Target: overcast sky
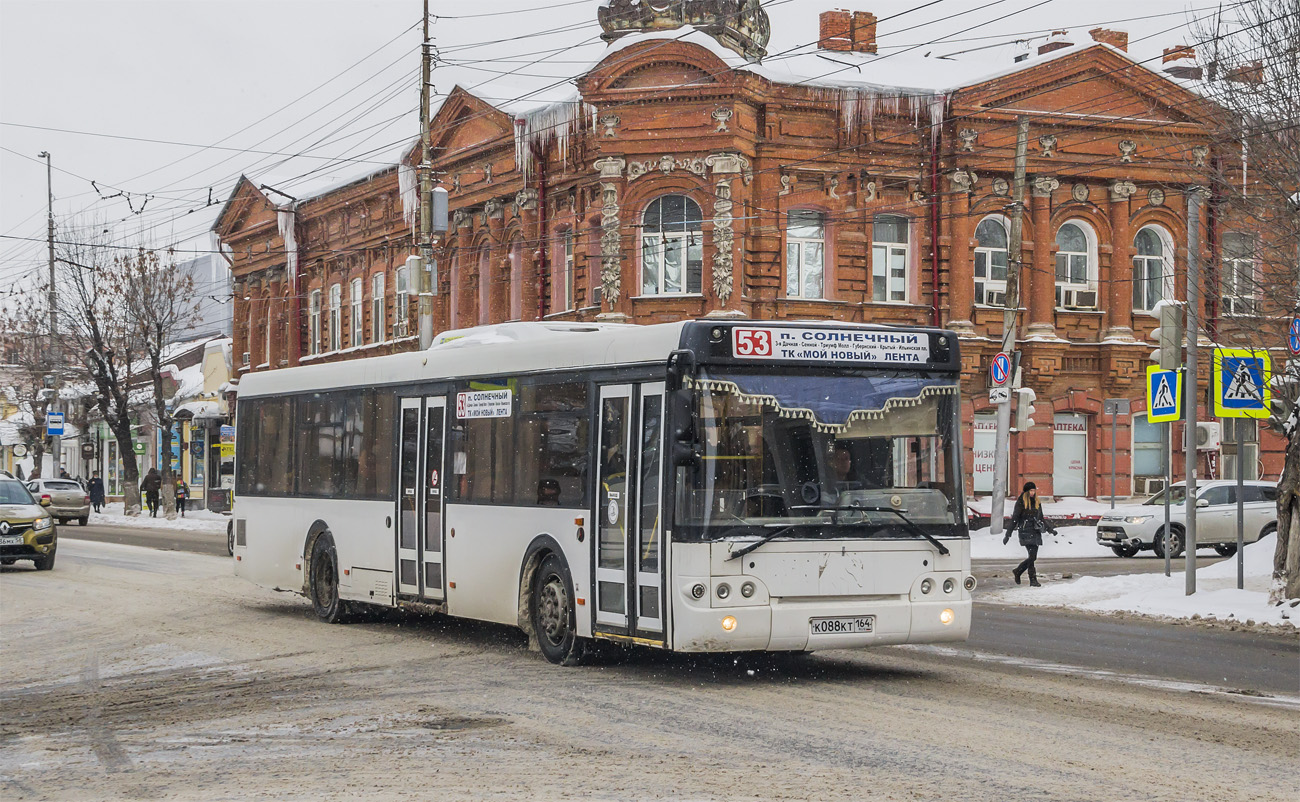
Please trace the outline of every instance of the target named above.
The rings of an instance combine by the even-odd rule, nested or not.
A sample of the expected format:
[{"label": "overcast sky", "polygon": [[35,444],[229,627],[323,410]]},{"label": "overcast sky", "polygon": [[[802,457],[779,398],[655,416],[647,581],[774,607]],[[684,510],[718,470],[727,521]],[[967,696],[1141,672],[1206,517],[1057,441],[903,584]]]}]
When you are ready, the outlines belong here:
[{"label": "overcast sky", "polygon": [[[75,219],[111,225],[122,242],[190,242],[209,227],[217,207],[241,172],[287,179],[307,173],[349,175],[389,159],[393,150],[416,133],[420,0],[0,0],[0,235],[0,287],[33,281],[44,267],[46,176],[41,150],[52,153],[56,219],[62,231]],[[1158,57],[1162,48],[1188,39],[1187,20],[1210,13],[1218,3],[1177,0],[945,0],[927,5],[926,0],[767,0],[774,30],[771,52],[816,40],[818,12],[844,7],[877,13],[882,54],[919,45],[937,55],[1044,34],[1053,27],[1068,27],[1080,42],[1099,23],[1130,31],[1135,40],[1130,53],[1139,60]],[[572,79],[603,52],[594,11],[600,0],[431,0],[432,31],[444,59],[432,79],[441,94],[458,83],[491,100],[560,99],[572,93]],[[982,51],[979,58],[1010,60],[1011,44]]]}]

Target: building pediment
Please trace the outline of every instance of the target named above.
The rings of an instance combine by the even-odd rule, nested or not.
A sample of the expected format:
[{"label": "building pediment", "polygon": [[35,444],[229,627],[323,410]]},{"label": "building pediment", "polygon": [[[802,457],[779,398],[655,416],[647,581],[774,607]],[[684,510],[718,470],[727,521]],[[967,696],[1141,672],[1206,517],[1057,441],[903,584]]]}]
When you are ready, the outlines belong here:
[{"label": "building pediment", "polygon": [[1175,123],[1192,122],[1203,116],[1199,113],[1206,100],[1109,48],[1098,45],[961,89],[954,96],[952,106],[981,111],[1026,112],[1084,118],[1110,118],[1138,123],[1156,121]]},{"label": "building pediment", "polygon": [[579,86],[584,95],[611,90],[684,88],[730,83],[734,78],[734,73],[724,61],[704,47],[688,42],[647,41],[632,46],[609,55],[579,81]]},{"label": "building pediment", "polygon": [[[241,175],[211,228],[224,240],[230,239],[233,235],[248,227],[255,214],[260,211],[269,214],[274,211],[274,205],[246,176]],[[257,222],[264,222],[259,215]]]},{"label": "building pediment", "polygon": [[456,85],[431,121],[431,143],[435,148],[434,159],[438,160],[453,156],[457,152],[487,144],[500,138],[513,136],[512,120],[510,115]]}]

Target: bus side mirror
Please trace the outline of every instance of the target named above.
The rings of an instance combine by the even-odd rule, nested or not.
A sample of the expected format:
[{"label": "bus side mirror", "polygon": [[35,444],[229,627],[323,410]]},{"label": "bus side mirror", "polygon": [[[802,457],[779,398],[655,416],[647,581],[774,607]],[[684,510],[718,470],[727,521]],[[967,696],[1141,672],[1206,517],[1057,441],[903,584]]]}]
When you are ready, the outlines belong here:
[{"label": "bus side mirror", "polygon": [[680,467],[697,465],[700,459],[695,447],[696,435],[694,421],[694,394],[691,390],[683,388],[670,391],[668,397],[671,426],[671,451],[673,464]]}]

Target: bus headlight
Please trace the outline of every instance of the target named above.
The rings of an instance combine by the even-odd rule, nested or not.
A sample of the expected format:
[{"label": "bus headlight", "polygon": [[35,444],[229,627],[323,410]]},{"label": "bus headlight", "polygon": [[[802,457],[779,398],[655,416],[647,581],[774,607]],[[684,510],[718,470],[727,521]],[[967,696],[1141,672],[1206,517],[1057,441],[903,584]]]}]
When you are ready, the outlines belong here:
[{"label": "bus headlight", "polygon": [[724,631],[729,632],[733,631],[736,627],[737,623],[736,617],[728,615],[722,619],[721,624]]},{"label": "bus headlight", "polygon": [[754,594],[756,589],[754,583],[750,582],[746,582],[741,586],[740,591],[743,598],[751,598]]},{"label": "bus headlight", "polygon": [[943,625],[951,625],[955,619],[955,615],[953,609],[944,609],[940,614],[940,620]]},{"label": "bus headlight", "polygon": [[952,578],[944,579],[943,586],[943,590],[945,594],[951,594],[955,589],[955,583]]},{"label": "bus headlight", "polygon": [[923,594],[928,594],[932,591],[933,587],[933,581],[929,578],[927,578],[922,581],[920,588]]},{"label": "bus headlight", "polygon": [[716,592],[718,599],[725,599],[729,597],[731,590],[730,586],[725,583],[717,585]]},{"label": "bus headlight", "polygon": [[702,583],[696,583],[691,590],[691,595],[696,599],[701,599],[705,594],[707,590],[706,586]]}]

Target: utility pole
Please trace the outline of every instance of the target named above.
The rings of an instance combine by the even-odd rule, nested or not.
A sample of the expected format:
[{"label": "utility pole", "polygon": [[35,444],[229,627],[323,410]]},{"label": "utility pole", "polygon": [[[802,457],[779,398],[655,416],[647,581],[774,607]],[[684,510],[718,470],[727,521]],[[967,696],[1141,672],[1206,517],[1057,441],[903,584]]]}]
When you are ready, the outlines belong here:
[{"label": "utility pole", "polygon": [[[1019,117],[1018,122],[1011,213],[1011,227],[1008,251],[1008,267],[1004,308],[1002,349],[1011,359],[1013,388],[1019,383],[1014,352],[1018,328],[1017,319],[1019,308],[1019,282],[1022,258],[1023,199],[1025,188],[1029,122],[1027,117]],[[998,405],[996,423],[994,470],[991,504],[990,531],[994,535],[1002,532],[1006,498],[1009,462],[1010,401]]]},{"label": "utility pole", "polygon": [[1186,372],[1184,380],[1185,430],[1184,438],[1186,483],[1184,548],[1185,552],[1185,596],[1196,593],[1196,554],[1197,448],[1196,437],[1199,393],[1197,356],[1200,259],[1200,228],[1201,186],[1191,186],[1187,196],[1188,255],[1186,325]]},{"label": "utility pole", "polygon": [[433,258],[432,239],[432,216],[430,207],[432,166],[431,161],[429,85],[431,80],[431,46],[429,34],[429,1],[424,0],[422,59],[420,89],[420,126],[421,154],[418,169],[418,190],[420,194],[419,240],[420,260],[418,271],[418,304],[419,346],[421,350],[427,349],[432,342],[433,330],[432,312],[434,291],[432,271]]},{"label": "utility pole", "polygon": [[[61,355],[57,324],[57,298],[54,242],[55,226],[53,212],[52,177],[52,167],[51,154],[47,151],[42,151],[37,158],[43,158],[47,161],[48,257],[48,295],[50,340],[49,345],[53,368],[53,385],[54,397],[46,410],[59,411],[59,402]],[[51,471],[52,477],[57,478],[58,474],[57,469],[61,459],[61,436],[52,437]]]}]

